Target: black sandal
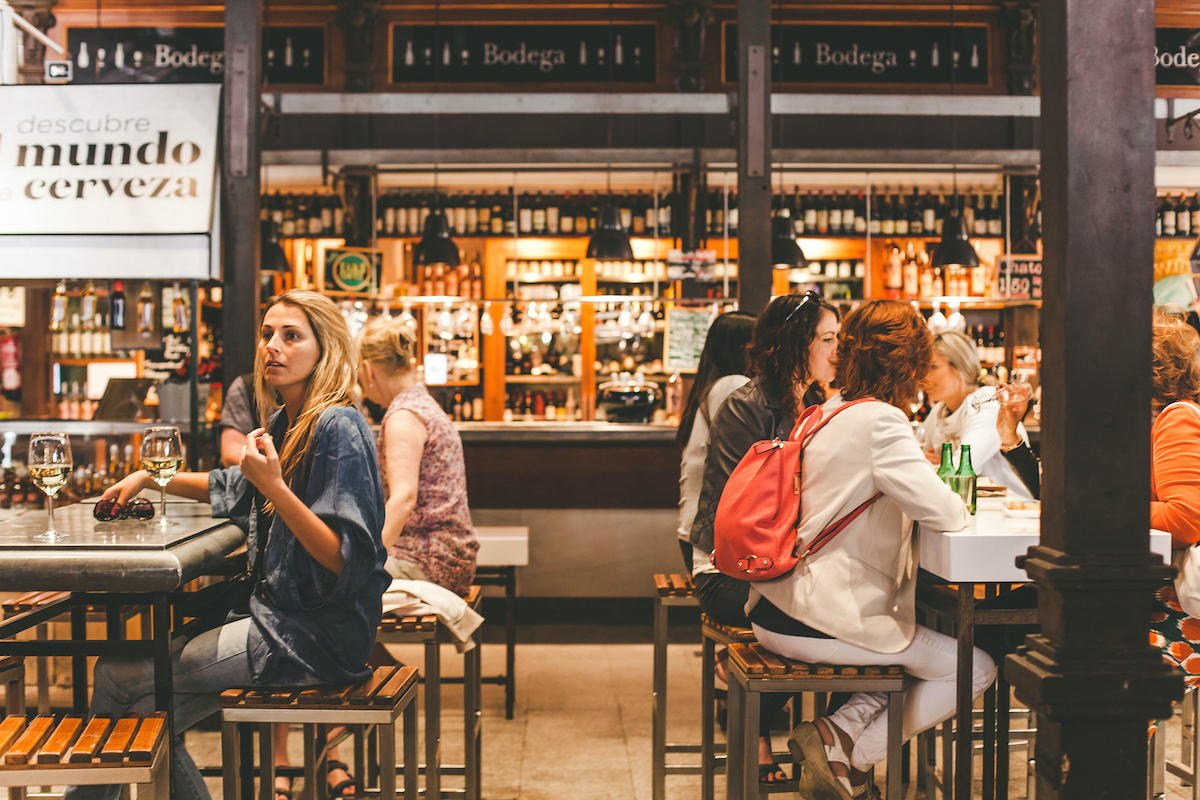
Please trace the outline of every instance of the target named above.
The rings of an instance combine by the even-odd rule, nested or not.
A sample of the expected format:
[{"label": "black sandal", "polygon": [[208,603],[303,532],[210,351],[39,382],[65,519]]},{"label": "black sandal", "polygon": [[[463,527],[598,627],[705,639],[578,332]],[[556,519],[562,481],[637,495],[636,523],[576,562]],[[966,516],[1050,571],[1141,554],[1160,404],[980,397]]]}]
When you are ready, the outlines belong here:
[{"label": "black sandal", "polygon": [[[327,771],[338,769],[347,773],[350,777],[334,786],[330,787],[328,796],[329,800],[347,800],[365,797],[362,784],[350,774],[349,766],[343,762],[329,759],[326,763]],[[352,786],[355,790],[353,794],[345,794],[345,789]]]},{"label": "black sandal", "polygon": [[[775,762],[769,764],[759,764],[759,782],[760,786],[780,786],[788,783],[789,779],[779,763]],[[776,779],[771,779],[771,776],[778,773],[785,776],[782,780]]]}]

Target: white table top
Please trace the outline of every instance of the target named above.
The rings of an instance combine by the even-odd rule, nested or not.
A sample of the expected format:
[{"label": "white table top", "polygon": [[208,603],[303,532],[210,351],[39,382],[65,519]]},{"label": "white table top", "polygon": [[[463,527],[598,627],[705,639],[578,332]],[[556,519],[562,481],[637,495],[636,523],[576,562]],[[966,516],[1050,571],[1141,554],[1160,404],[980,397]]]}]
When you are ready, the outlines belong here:
[{"label": "white table top", "polygon": [[[1025,554],[1030,547],[1038,545],[1040,537],[1040,519],[1015,519],[1004,516],[1002,509],[1007,502],[1007,498],[980,498],[975,516],[967,529],[956,532],[933,531],[921,525],[918,542],[919,564],[921,568],[951,583],[1028,582],[1026,571],[1016,567],[1015,558]],[[1171,536],[1166,532],[1151,530],[1150,549],[1170,562]]]}]

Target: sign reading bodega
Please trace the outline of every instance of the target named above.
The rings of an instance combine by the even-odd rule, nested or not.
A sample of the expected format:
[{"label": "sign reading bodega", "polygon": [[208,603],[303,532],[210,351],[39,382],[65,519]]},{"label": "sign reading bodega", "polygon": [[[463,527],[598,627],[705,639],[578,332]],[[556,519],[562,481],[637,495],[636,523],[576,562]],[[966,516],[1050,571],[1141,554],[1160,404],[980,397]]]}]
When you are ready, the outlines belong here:
[{"label": "sign reading bodega", "polygon": [[0,87],[0,234],[59,233],[198,233],[210,230],[215,180],[219,85],[179,85],[171,87],[142,86],[44,87]]}]

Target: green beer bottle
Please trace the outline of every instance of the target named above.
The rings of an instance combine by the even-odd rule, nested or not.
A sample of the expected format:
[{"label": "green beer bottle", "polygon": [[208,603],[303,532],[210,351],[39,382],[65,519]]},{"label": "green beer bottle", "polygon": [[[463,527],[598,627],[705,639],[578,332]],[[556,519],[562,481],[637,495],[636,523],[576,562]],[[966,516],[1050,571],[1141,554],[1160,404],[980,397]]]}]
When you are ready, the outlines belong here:
[{"label": "green beer bottle", "polygon": [[963,444],[961,448],[960,465],[956,475],[959,480],[958,490],[971,515],[976,514],[977,502],[977,476],[971,464],[970,451],[970,445]]},{"label": "green beer bottle", "polygon": [[944,482],[951,476],[955,475],[955,470],[953,460],[953,452],[951,443],[947,442],[942,444],[941,458],[941,462],[937,470],[937,477]]}]

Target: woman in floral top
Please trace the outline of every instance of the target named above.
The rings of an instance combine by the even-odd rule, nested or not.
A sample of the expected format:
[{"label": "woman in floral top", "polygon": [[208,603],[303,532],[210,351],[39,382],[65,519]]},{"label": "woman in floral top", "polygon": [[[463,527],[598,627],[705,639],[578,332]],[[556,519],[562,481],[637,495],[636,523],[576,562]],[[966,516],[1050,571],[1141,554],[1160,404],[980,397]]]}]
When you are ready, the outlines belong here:
[{"label": "woman in floral top", "polygon": [[386,514],[382,538],[390,556],[385,567],[393,577],[431,581],[465,596],[474,577],[479,542],[470,519],[462,442],[452,422],[422,384],[413,368],[416,339],[410,329],[393,319],[381,318],[367,326],[359,341],[359,381],[367,398],[387,409],[377,441],[377,447],[386,501]]}]

